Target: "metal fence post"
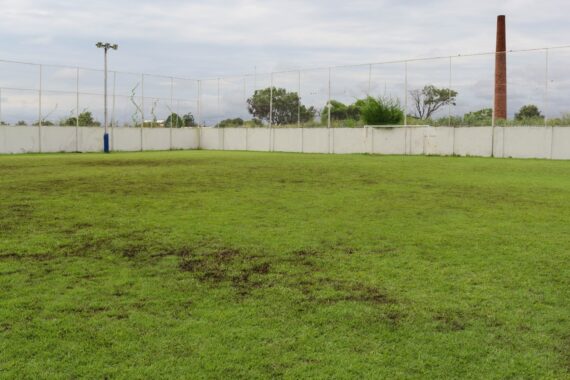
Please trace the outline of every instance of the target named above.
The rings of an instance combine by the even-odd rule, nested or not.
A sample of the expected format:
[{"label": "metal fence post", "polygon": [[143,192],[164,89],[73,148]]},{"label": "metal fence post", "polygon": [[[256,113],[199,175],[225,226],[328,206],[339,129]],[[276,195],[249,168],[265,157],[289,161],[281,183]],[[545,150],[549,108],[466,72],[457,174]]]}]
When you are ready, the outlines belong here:
[{"label": "metal fence post", "polygon": [[404,77],[404,126],[408,127],[407,126],[407,122],[408,102],[408,63],[406,60],[404,63],[404,72],[405,70]]},{"label": "metal fence post", "polygon": [[144,108],[145,98],[144,86],[145,74],[141,74],[141,128],[144,127],[145,117],[145,112]]},{"label": "metal fence post", "polygon": [[[173,111],[173,102],[174,82],[174,78],[170,76],[170,109],[171,113],[170,117],[169,136],[169,149],[172,150],[172,130],[174,118]],[[177,114],[176,121],[178,127],[178,118],[179,116]]]},{"label": "metal fence post", "polygon": [[220,126],[220,122],[222,119],[221,95],[221,78],[218,77],[217,82],[217,121],[216,126],[218,129],[218,144],[219,148],[221,145],[221,150],[224,150],[225,143],[224,139],[225,135],[223,130],[221,131],[219,130]]},{"label": "metal fence post", "polygon": [[[492,111],[491,130],[492,134],[491,139],[491,157],[495,157],[495,143],[496,145],[495,138],[496,114],[495,101],[496,95],[494,89],[492,99]],[[496,61],[496,57],[497,53],[495,53],[495,59]]]},{"label": "metal fence post", "polygon": [[[328,139],[328,152],[330,155],[331,151],[331,130],[330,132],[331,124],[331,107],[332,109],[331,100],[331,72],[332,70],[329,66],[328,71],[328,96],[327,107],[328,113],[327,117]],[[332,151],[334,151],[334,140],[333,141],[332,145],[333,145]],[[334,133],[333,131],[333,136],[332,138],[334,139]]]},{"label": "metal fence post", "polygon": [[270,94],[269,125],[269,150],[273,152],[273,145],[272,141],[273,141],[272,133],[273,113],[273,86],[274,80],[273,73],[271,73],[270,76]]},{"label": "metal fence post", "polygon": [[143,142],[144,144],[143,138],[144,116],[144,81],[145,73],[141,74],[141,116],[140,137],[140,143],[141,147],[140,150],[143,151]]},{"label": "metal fence post", "polygon": [[[243,101],[245,106],[247,111],[247,107],[247,82],[247,75],[244,75],[243,80]],[[246,125],[245,124],[243,125],[245,137],[245,149],[247,152],[249,143],[248,142],[248,129]]]},{"label": "metal fence post", "polygon": [[544,124],[546,127],[548,122],[549,104],[548,94],[549,88],[549,50],[547,47],[545,50],[545,84],[544,105]]},{"label": "metal fence post", "polygon": [[298,89],[297,87],[298,92],[298,96],[297,119],[297,123],[298,127],[301,127],[301,72],[299,69],[298,74]]},{"label": "metal fence post", "polygon": [[[452,89],[451,90],[452,84],[452,58],[450,55],[449,60],[449,79],[448,84],[449,86],[448,91],[448,95],[449,99],[451,99]],[[448,126],[452,127],[451,126],[451,102],[448,102]]]},{"label": "metal fence post", "polygon": [[[547,47],[545,50],[545,84],[544,107],[545,111],[544,118],[544,124],[546,128],[548,125],[549,103],[549,96],[548,98],[549,92],[549,50]],[[554,148],[554,123],[551,127],[550,155],[551,160],[553,158]]]},{"label": "metal fence post", "polygon": [[298,95],[298,108],[297,113],[298,113],[297,117],[298,121],[298,127],[300,131],[300,135],[301,151],[302,153],[304,150],[304,129],[301,123],[301,72],[299,69],[298,74],[298,89],[297,87]]},{"label": "metal fence post", "polygon": [[[449,104],[448,116],[449,118],[449,124],[453,127],[453,141],[452,154],[455,155],[456,153],[456,129],[457,125],[455,124],[452,126],[451,123],[451,104]],[[450,55],[449,62],[449,81],[450,97],[451,95],[451,88],[453,83],[452,78],[452,58]]]},{"label": "metal fence post", "polygon": [[372,76],[372,64],[369,65],[368,82],[368,87],[367,96],[370,96],[371,92]]},{"label": "metal fence post", "polygon": [[43,67],[40,63],[39,68],[39,97],[38,118],[38,141],[39,151],[41,154],[42,150],[42,135],[41,131],[42,127],[42,85],[43,87],[42,80],[42,75]]},{"label": "metal fence post", "polygon": [[[409,129],[407,120],[408,106],[408,61],[405,61],[404,64],[404,129],[405,127],[404,136],[405,141],[404,148],[404,154],[408,153],[408,140]],[[373,129],[372,132],[372,141],[374,141],[373,138]]]},{"label": "metal fence post", "polygon": [[328,73],[328,99],[327,103],[328,115],[328,122],[327,124],[328,128],[331,128],[331,70],[332,70],[329,66]]},{"label": "metal fence post", "polygon": [[243,79],[243,99],[244,105],[247,105],[247,76],[244,76]]},{"label": "metal fence post", "polygon": [[79,91],[79,79],[80,71],[79,67],[77,67],[76,72],[76,120],[75,131],[76,147],[76,151],[79,152],[79,96],[80,98]]},{"label": "metal fence post", "polygon": [[201,80],[198,80],[197,83],[197,118],[198,126],[201,126],[202,122],[201,115]]},{"label": "metal fence post", "polygon": [[[217,111],[218,117],[221,121],[221,80],[219,77],[217,80]],[[219,127],[219,122],[218,125]]]},{"label": "metal fence post", "polygon": [[114,150],[114,129],[116,120],[115,119],[116,94],[116,71],[114,71],[113,74],[113,89],[112,102],[111,123],[111,150]]}]

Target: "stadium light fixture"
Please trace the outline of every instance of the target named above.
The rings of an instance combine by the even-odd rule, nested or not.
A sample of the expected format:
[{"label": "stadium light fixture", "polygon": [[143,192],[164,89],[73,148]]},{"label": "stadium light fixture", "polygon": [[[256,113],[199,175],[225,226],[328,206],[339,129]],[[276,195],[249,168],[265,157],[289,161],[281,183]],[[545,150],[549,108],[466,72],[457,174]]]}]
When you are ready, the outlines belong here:
[{"label": "stadium light fixture", "polygon": [[103,138],[104,152],[108,154],[110,150],[109,147],[108,122],[107,96],[108,69],[107,68],[107,54],[109,49],[117,50],[119,45],[115,44],[97,42],[95,46],[98,48],[104,48],[104,140]]}]

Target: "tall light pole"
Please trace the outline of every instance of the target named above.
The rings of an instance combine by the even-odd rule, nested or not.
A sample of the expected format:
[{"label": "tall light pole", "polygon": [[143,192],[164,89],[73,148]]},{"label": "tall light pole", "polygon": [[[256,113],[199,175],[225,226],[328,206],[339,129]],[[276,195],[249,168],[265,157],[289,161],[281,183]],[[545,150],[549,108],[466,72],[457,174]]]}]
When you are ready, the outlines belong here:
[{"label": "tall light pole", "polygon": [[98,42],[96,45],[97,48],[104,48],[104,141],[103,139],[104,145],[104,152],[109,154],[109,145],[108,122],[107,97],[107,84],[108,80],[107,79],[108,75],[107,64],[107,53],[109,49],[117,50],[119,45],[114,44]]}]

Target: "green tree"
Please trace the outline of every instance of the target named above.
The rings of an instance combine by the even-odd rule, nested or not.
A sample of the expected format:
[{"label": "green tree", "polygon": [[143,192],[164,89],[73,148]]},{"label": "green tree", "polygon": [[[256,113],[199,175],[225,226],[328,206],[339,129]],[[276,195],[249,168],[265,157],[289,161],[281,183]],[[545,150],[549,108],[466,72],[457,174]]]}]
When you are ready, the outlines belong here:
[{"label": "green tree", "polygon": [[217,125],[218,127],[223,128],[230,127],[234,127],[243,126],[244,124],[244,120],[240,118],[236,118],[232,119],[227,119],[220,121]]},{"label": "green tree", "polygon": [[17,122],[16,125],[17,126],[27,126],[27,125],[26,121],[21,120]]},{"label": "green tree", "polygon": [[[365,102],[366,101],[362,99],[358,99],[355,103],[348,105],[343,104],[343,103],[336,100],[330,100],[331,108],[331,121],[350,121],[354,122],[360,120],[361,113],[361,109]],[[328,120],[328,109],[326,105],[321,112],[321,120],[322,124],[327,124]]]},{"label": "green tree", "polygon": [[[85,110],[78,115],[78,119],[74,116],[66,119],[60,124],[66,126],[77,126],[75,125],[84,126],[99,126],[102,124],[95,120],[91,112],[86,110]],[[77,124],[77,119],[79,121]]]},{"label": "green tree", "polygon": [[244,126],[247,127],[262,127],[263,125],[262,121],[254,118],[250,120],[244,121]]},{"label": "green tree", "polygon": [[354,103],[352,104],[347,107],[347,115],[348,119],[355,120],[359,120],[361,117],[361,110],[363,106],[364,106],[366,102],[365,99],[359,99]]},{"label": "green tree", "polygon": [[314,107],[307,107],[301,104],[299,95],[295,92],[288,92],[283,88],[274,88],[272,92],[270,87],[260,90],[256,90],[253,96],[247,100],[249,113],[255,118],[269,122],[270,116],[271,91],[273,100],[272,119],[273,124],[279,125],[292,124],[296,123],[299,117],[301,122],[305,122],[313,120],[316,114]]},{"label": "green tree", "polygon": [[410,91],[412,103],[414,108],[414,116],[420,119],[428,119],[437,111],[442,107],[448,105],[456,105],[455,101],[458,93],[456,91],[446,88],[438,88],[432,85],[426,85],[422,90],[417,89]]},{"label": "green tree", "polygon": [[184,121],[182,117],[175,113],[171,113],[167,118],[164,123],[165,128],[180,128],[184,126]]},{"label": "green tree", "polygon": [[470,125],[475,125],[488,124],[492,122],[493,110],[490,108],[487,108],[467,113],[463,117],[463,123]]},{"label": "green tree", "polygon": [[164,123],[164,127],[170,128],[171,127],[175,128],[188,127],[192,127],[197,125],[194,120],[194,116],[190,113],[184,114],[186,115],[181,116],[176,113],[171,113],[167,118]]},{"label": "green tree", "polygon": [[195,119],[192,113],[189,112],[189,113],[183,115],[182,118],[184,127],[193,127],[197,125],[195,121]]},{"label": "green tree", "polygon": [[[329,103],[331,107],[330,111],[331,119],[332,121],[336,121],[345,120],[348,118],[348,107],[344,104],[340,102],[332,99]],[[328,121],[328,103],[323,109],[321,113],[321,122],[325,125]]]},{"label": "green tree", "polygon": [[[48,120],[42,120],[42,126],[53,126],[54,124],[54,123]],[[36,122],[31,125],[35,126],[39,126],[39,121]]]},{"label": "green tree", "polygon": [[541,113],[537,106],[535,105],[529,104],[531,105],[526,105],[521,107],[518,113],[515,113],[515,120],[521,121],[530,119],[537,118],[543,119],[544,117]]},{"label": "green tree", "polygon": [[361,102],[361,106],[359,107],[362,120],[369,125],[396,125],[401,123],[404,118],[404,112],[402,109],[398,100],[394,100],[390,98],[374,98],[369,96]]}]

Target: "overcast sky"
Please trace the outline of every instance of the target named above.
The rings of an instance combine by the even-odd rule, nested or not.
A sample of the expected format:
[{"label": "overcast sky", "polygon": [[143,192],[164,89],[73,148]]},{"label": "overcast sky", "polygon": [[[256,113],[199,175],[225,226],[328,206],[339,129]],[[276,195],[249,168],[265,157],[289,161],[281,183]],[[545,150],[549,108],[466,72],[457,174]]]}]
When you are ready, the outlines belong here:
[{"label": "overcast sky", "polygon": [[250,73],[256,65],[259,71],[266,71],[327,65],[384,61],[395,59],[487,51],[493,51],[496,15],[507,14],[509,49],[570,44],[570,0],[478,0],[447,0],[427,1],[405,0],[286,0],[214,0],[202,1],[154,0],[1,0],[0,5],[2,10],[0,58],[99,67],[101,55],[93,45],[98,40],[119,43],[120,49],[112,54],[111,65],[113,69],[195,77]]},{"label": "overcast sky", "polygon": [[[292,0],[284,1],[226,0],[190,1],[168,0],[0,0],[2,10],[0,59],[96,68],[102,68],[102,52],[94,46],[97,41],[119,43],[119,50],[110,52],[111,70],[213,80],[202,81],[200,100],[197,95],[197,82],[185,81],[172,84],[168,77],[117,75],[117,119],[128,122],[137,112],[131,99],[145,97],[138,107],[154,110],[162,117],[169,112],[169,105],[175,104],[176,112],[200,114],[203,120],[213,123],[228,117],[250,117],[245,102],[255,89],[270,86],[269,77],[259,74],[275,71],[485,52],[495,49],[496,15],[507,15],[508,50],[570,45],[570,0],[468,0],[419,1],[415,0]],[[366,67],[333,70],[330,88],[326,70],[303,72],[301,95],[303,103],[321,109],[330,97],[348,103],[368,95],[393,97],[403,103],[410,90],[430,84],[446,88],[450,83],[449,63],[445,60],[410,63],[406,83],[403,64],[374,66],[374,73]],[[570,49],[553,51],[550,57],[548,97],[545,90],[545,51],[509,55],[509,113],[511,117],[523,104],[537,104],[550,116],[557,116],[568,111]],[[80,109],[90,109],[100,120],[102,112],[101,93],[102,73],[82,70],[80,75],[73,69],[43,67],[41,115],[57,121]],[[491,106],[493,95],[493,56],[454,59],[451,88],[458,91],[457,103],[450,112],[457,115]],[[12,123],[22,119],[32,120],[38,116],[38,66],[0,64],[1,118]],[[297,74],[275,77],[274,85],[298,92]],[[76,78],[80,83],[81,103],[76,106]],[[217,79],[221,76],[253,74],[256,67],[257,76]],[[445,116],[448,110],[442,110],[438,116]]]}]

